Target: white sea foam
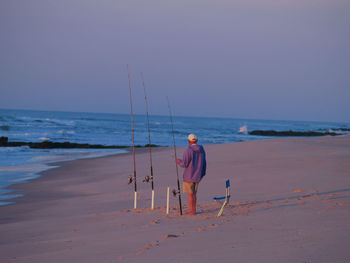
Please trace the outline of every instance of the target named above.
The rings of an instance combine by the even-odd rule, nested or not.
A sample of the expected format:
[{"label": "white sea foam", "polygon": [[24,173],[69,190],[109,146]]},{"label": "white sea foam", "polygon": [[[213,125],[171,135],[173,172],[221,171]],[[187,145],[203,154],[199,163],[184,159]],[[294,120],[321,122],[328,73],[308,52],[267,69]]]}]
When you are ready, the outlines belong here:
[{"label": "white sea foam", "polygon": [[248,134],[248,130],[247,125],[242,125],[244,126],[241,126],[238,132],[244,134],[248,135],[246,134]]},{"label": "white sea foam", "polygon": [[1,153],[3,154],[10,153],[21,152],[28,151],[30,148],[27,146],[23,146],[19,147],[0,147],[0,155]]},{"label": "white sea foam", "polygon": [[56,132],[59,134],[67,134],[71,135],[75,134],[75,131],[71,130],[65,130],[63,129]]},{"label": "white sea foam", "polygon": [[64,120],[54,119],[46,118],[45,121],[57,124],[69,126],[73,126],[75,125],[75,121],[71,120]]},{"label": "white sea foam", "polygon": [[0,166],[0,172],[38,172],[46,170],[49,167],[45,164],[35,163],[30,163],[32,164],[27,164],[12,166]]},{"label": "white sea foam", "polygon": [[41,123],[46,123],[44,122],[56,124],[69,126],[73,126],[76,124],[74,120],[70,120],[51,118],[41,118],[26,116],[21,116],[14,119],[16,120],[28,123],[34,122]]},{"label": "white sea foam", "polygon": [[350,131],[343,130],[339,129],[328,129],[328,132],[333,133],[342,134],[346,134],[350,133]]},{"label": "white sea foam", "polygon": [[94,158],[117,154],[127,152],[123,150],[114,150],[114,149],[109,151],[107,150],[99,150],[87,149],[89,150],[81,149],[54,149],[49,151],[54,155],[37,156],[32,158],[31,161],[36,162],[44,163],[45,164],[49,163],[67,161],[79,159]]}]

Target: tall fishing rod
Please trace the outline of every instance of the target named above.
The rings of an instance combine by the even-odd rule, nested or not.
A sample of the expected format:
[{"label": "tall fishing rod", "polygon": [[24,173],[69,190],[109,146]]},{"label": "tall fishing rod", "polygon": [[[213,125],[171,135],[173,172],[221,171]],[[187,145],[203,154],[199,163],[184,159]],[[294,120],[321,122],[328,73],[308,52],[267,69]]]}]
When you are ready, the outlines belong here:
[{"label": "tall fishing rod", "polygon": [[[136,209],[137,205],[137,190],[136,173],[136,169],[135,154],[134,135],[134,128],[133,113],[132,98],[132,94],[130,82],[130,74],[128,65],[127,64],[128,79],[128,83],[130,99],[130,110],[131,114],[132,132],[132,142],[133,148],[132,146],[133,152],[133,166],[134,170],[133,172],[134,190],[134,209]],[[131,182],[131,180],[128,181]]]},{"label": "tall fishing rod", "polygon": [[142,84],[144,89],[145,102],[146,108],[147,124],[148,130],[149,148],[150,166],[150,178],[147,177],[147,175],[145,179],[148,183],[149,179],[151,181],[152,193],[151,209],[153,210],[154,208],[154,189],[153,174],[152,155],[151,145],[150,126],[149,115],[148,106],[148,102],[147,97],[146,90],[144,82],[143,74],[141,73],[142,80]]},{"label": "tall fishing rod", "polygon": [[[175,163],[177,159],[177,153],[176,149],[175,136],[174,134],[173,119],[170,104],[168,97],[166,97],[167,99],[169,111],[169,113],[171,124],[172,129],[173,145],[175,157]],[[178,192],[177,192],[179,197],[179,201],[180,215],[182,215],[182,210],[181,193],[180,184],[178,170],[178,166],[176,163],[176,170],[177,180]]]}]

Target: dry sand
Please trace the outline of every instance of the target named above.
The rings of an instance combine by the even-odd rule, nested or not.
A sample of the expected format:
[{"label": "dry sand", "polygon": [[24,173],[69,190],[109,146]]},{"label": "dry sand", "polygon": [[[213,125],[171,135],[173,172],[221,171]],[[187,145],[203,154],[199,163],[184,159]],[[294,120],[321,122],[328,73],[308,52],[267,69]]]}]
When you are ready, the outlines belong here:
[{"label": "dry sand", "polygon": [[[25,193],[24,197],[16,200],[17,204],[0,207],[0,262],[66,263],[73,262],[218,262],[294,262],[341,263],[350,262],[350,136],[336,137],[281,139],[205,146],[208,164],[207,175],[199,185],[198,202],[198,216],[179,216],[176,199],[171,197],[172,208],[169,216],[165,216],[166,186],[176,187],[176,177],[172,148],[156,148],[153,155],[156,193],[156,207],[154,211],[150,210],[150,184],[142,183],[142,178],[148,174],[148,152],[140,148],[136,156],[139,192],[138,209],[133,209],[133,186],[127,184],[127,176],[132,173],[132,156],[129,154],[61,163],[59,168],[44,172],[42,177],[25,184],[18,184],[13,186],[17,193]],[[215,217],[221,205],[211,199],[215,196],[223,196],[225,189],[225,179],[231,179],[231,201],[220,218]],[[178,147],[178,151],[181,155],[185,147]],[[187,198],[183,195],[183,203],[187,204]],[[186,205],[184,211],[189,211]]]}]

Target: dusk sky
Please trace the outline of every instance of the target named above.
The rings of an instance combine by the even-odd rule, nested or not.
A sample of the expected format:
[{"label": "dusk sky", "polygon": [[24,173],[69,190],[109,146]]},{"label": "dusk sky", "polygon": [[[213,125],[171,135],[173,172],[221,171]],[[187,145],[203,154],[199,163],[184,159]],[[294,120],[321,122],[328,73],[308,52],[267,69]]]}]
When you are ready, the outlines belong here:
[{"label": "dusk sky", "polygon": [[344,0],[185,0],[151,0],[145,1],[121,0],[40,0],[0,0],[0,108],[96,112],[129,113],[129,96],[126,63],[130,66],[135,113],[144,114],[145,108],[140,72],[143,72],[148,93],[150,114],[168,115],[166,96],[170,99],[175,115],[287,120],[340,121],[350,122],[350,0]]}]

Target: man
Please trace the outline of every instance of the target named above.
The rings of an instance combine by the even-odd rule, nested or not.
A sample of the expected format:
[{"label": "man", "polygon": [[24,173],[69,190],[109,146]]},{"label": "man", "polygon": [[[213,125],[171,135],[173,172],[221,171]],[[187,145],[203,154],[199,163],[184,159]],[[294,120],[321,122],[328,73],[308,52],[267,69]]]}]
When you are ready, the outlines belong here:
[{"label": "man", "polygon": [[196,215],[196,195],[199,183],[206,173],[206,155],[203,146],[197,144],[198,139],[195,134],[190,134],[188,137],[189,146],[185,151],[183,155],[183,159],[176,159],[176,163],[181,167],[185,168],[183,176],[183,192],[188,194],[188,198],[189,206],[191,211],[190,211],[189,215]]}]

